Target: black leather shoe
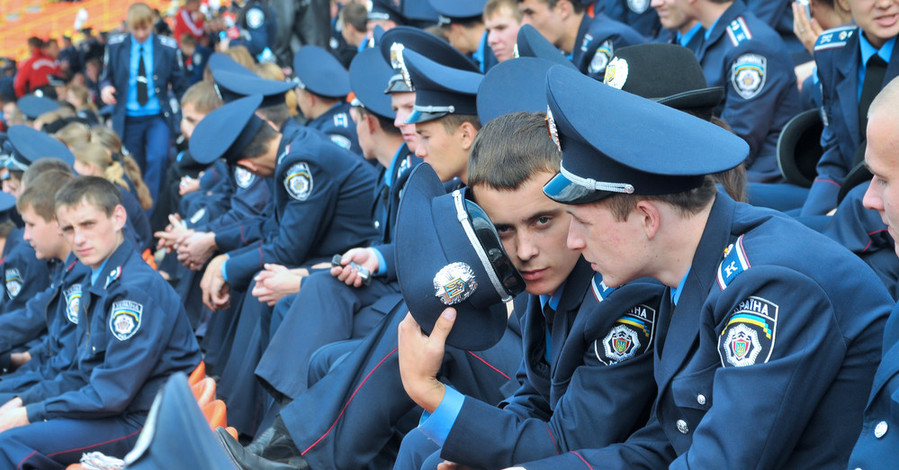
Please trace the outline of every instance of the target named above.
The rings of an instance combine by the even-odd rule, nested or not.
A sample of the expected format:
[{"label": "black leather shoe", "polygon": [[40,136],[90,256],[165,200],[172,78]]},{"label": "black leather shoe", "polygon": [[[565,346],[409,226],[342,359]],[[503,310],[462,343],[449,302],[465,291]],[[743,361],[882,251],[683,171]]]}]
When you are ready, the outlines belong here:
[{"label": "black leather shoe", "polygon": [[230,436],[224,428],[217,428],[215,432],[217,438],[221,444],[232,463],[239,469],[250,470],[309,470],[309,466],[302,457],[298,455],[285,460],[287,462],[273,461],[251,453]]},{"label": "black leather shoe", "polygon": [[263,432],[260,436],[246,447],[247,451],[266,459],[280,462],[284,462],[294,457],[301,456],[301,453],[293,441],[281,417],[277,416],[270,427]]}]

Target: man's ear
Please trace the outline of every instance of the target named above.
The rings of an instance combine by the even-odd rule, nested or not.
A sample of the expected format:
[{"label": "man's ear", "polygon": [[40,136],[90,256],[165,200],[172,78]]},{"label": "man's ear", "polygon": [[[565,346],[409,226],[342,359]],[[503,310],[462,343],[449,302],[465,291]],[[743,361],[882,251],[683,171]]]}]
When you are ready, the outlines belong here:
[{"label": "man's ear", "polygon": [[370,113],[366,113],[362,116],[365,121],[366,127],[368,130],[369,135],[373,134],[380,129],[380,123],[376,117]]},{"label": "man's ear", "polygon": [[652,201],[640,200],[636,205],[631,215],[633,217],[639,217],[641,221],[641,225],[648,240],[652,240],[658,233],[662,222],[661,218],[661,214],[657,206]]},{"label": "man's ear", "polygon": [[120,204],[114,208],[112,216],[116,230],[122,230],[127,222],[127,213],[124,207]]},{"label": "man's ear", "polygon": [[456,132],[459,136],[460,145],[461,144],[465,151],[469,151],[472,146],[478,131],[472,123],[465,121],[458,127]]},{"label": "man's ear", "polygon": [[240,166],[255,174],[259,168],[256,164],[255,159],[245,158],[237,161],[236,165]]}]

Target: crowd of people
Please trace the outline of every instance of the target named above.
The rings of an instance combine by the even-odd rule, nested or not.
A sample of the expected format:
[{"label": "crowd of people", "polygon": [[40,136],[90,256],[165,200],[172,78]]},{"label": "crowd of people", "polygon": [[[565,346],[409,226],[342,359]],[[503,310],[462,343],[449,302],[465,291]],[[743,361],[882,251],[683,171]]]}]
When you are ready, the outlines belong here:
[{"label": "crowd of people", "polygon": [[[60,469],[80,461],[83,468],[347,469],[736,468],[889,468],[896,453],[897,321],[899,258],[895,249],[899,119],[899,65],[891,65],[899,24],[897,0],[415,0],[331,1],[247,0],[222,7],[204,0],[184,0],[170,18],[137,1],[124,9],[122,27],[79,40],[30,37],[27,60],[4,60],[0,83],[3,132],[0,136],[0,272],[0,468]],[[214,379],[230,428],[209,429],[182,376],[200,371]]]}]

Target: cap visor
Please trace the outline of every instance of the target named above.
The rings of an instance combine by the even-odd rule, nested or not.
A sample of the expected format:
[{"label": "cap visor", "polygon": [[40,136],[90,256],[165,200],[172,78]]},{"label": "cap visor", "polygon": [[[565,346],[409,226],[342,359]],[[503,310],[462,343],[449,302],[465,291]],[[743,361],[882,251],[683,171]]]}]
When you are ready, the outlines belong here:
[{"label": "cap visor", "polygon": [[544,185],[543,190],[545,195],[554,201],[565,204],[581,204],[596,201],[608,197],[611,193],[603,191],[592,190],[583,186],[574,183],[559,172],[551,180]]}]

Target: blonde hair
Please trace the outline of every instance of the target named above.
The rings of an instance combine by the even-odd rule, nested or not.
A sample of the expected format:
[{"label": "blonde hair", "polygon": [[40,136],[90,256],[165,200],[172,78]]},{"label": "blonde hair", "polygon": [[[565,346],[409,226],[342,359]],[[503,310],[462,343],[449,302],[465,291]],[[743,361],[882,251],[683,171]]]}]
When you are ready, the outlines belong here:
[{"label": "blonde hair", "polygon": [[[81,101],[81,105],[76,107],[77,110],[87,109],[96,113],[97,110],[94,104],[91,100],[90,91],[84,86],[76,84],[70,84],[68,87],[68,91],[75,95],[76,98]],[[73,106],[75,106],[73,102]]]},{"label": "blonde hair", "polygon": [[32,123],[39,129],[43,128],[44,125],[50,124],[60,119],[71,117],[75,117],[75,111],[67,106],[62,106],[54,110],[44,113],[37,117]]},{"label": "blonde hair", "polygon": [[103,126],[94,126],[91,130],[91,136],[90,141],[101,144],[111,153],[122,153],[122,142],[119,136],[113,129]]},{"label": "blonde hair", "polygon": [[154,21],[154,15],[152,9],[147,4],[138,2],[131,5],[128,9],[126,22],[129,28],[141,27],[143,26],[152,25]]},{"label": "blonde hair", "polygon": [[147,209],[152,208],[153,200],[149,190],[143,181],[139,167],[133,158],[126,156],[122,156],[122,163],[113,158],[113,154],[102,144],[95,142],[87,142],[76,145],[72,150],[77,161],[92,165],[102,172],[102,177],[108,181],[130,191],[130,187],[126,179],[130,179],[134,186],[137,196],[142,208]]},{"label": "blonde hair", "polygon": [[76,144],[88,142],[91,140],[91,132],[88,126],[79,122],[71,122],[57,131],[53,136],[71,149]]}]

